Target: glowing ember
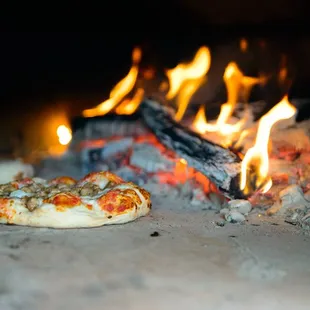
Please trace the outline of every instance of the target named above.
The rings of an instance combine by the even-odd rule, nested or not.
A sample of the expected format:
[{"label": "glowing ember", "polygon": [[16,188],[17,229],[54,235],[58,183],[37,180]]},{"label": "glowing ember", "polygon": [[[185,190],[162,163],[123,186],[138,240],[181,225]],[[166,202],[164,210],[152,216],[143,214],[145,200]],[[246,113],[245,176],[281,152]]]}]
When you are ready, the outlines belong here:
[{"label": "glowing ember", "polygon": [[177,103],[178,109],[175,118],[179,122],[183,117],[189,102],[192,96],[197,90],[205,80],[205,76],[208,71],[210,67],[211,59],[210,50],[206,47],[201,47],[197,52],[192,62],[188,63],[182,63],[172,69],[166,71],[168,78],[170,87],[166,97],[169,100],[173,99],[178,94]]},{"label": "glowing ember", "polygon": [[241,172],[240,189],[247,195],[252,193],[256,190],[260,190],[263,192],[267,192],[272,185],[272,181],[269,175],[269,167],[268,144],[271,128],[276,122],[293,117],[297,111],[289,102],[287,96],[285,96],[282,100],[260,119],[257,132],[256,140],[254,146],[248,150],[242,162]]},{"label": "glowing ember", "polygon": [[92,117],[100,115],[105,115],[117,106],[130,91],[132,91],[137,79],[139,69],[138,65],[140,61],[142,52],[139,48],[134,48],[132,55],[132,60],[133,64],[127,76],[123,79],[114,87],[110,93],[110,98],[100,104],[96,108],[88,109],[83,111],[83,115],[86,117]]},{"label": "glowing ember", "polygon": [[138,108],[143,99],[145,91],[141,88],[138,88],[135,94],[132,99],[127,99],[122,102],[116,109],[115,111],[117,114],[124,115],[130,115],[134,113]]},{"label": "glowing ember", "polygon": [[246,52],[248,48],[248,43],[246,39],[244,38],[243,37],[240,41],[240,49],[242,52]]},{"label": "glowing ember", "polygon": [[62,145],[66,145],[70,142],[72,138],[72,134],[70,129],[67,126],[63,125],[59,125],[57,129],[57,134],[59,142]]}]

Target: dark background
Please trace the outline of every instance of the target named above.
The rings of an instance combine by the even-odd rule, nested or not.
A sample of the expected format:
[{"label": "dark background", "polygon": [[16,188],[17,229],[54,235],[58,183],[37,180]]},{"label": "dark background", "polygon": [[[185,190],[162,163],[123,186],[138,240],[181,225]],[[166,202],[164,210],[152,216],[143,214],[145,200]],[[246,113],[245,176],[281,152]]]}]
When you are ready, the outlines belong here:
[{"label": "dark background", "polygon": [[[278,50],[278,57],[283,52],[288,53],[293,65],[294,83],[291,93],[296,97],[310,97],[308,87],[310,79],[310,57],[309,16],[306,1],[287,1],[275,0],[271,1],[221,0],[216,1],[190,0],[173,1],[169,0],[145,1],[137,0],[132,2],[124,1],[117,1],[93,5],[89,2],[63,2],[59,4],[54,2],[36,3],[11,3],[11,7],[2,11],[1,44],[0,99],[2,110],[2,136],[3,145],[7,145],[7,138],[23,130],[38,111],[46,107],[58,109],[59,103],[66,108],[71,116],[79,114],[82,109],[92,107],[106,98],[112,86],[126,74],[130,66],[132,48],[137,45],[142,47],[144,54],[142,65],[154,65],[162,75],[164,68],[175,66],[179,62],[190,58],[201,44],[206,44],[214,51],[220,50],[224,62],[229,61],[229,47],[243,37],[258,41],[266,38],[271,45],[270,51]],[[214,55],[214,66],[219,62]],[[223,52],[227,46],[227,53]]]}]

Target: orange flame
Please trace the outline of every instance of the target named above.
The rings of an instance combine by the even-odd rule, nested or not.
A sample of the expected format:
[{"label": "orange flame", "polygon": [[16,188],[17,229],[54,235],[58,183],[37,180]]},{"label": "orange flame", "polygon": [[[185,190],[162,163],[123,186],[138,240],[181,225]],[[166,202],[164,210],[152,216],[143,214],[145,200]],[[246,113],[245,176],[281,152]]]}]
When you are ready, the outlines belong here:
[{"label": "orange flame", "polygon": [[201,134],[205,134],[207,132],[216,132],[222,135],[220,144],[225,147],[227,147],[231,145],[235,134],[239,133],[246,125],[248,121],[252,116],[249,109],[246,110],[243,117],[239,121],[234,124],[224,124],[220,127],[218,127],[217,123],[213,124],[207,122],[203,106],[201,106],[193,122],[192,126],[195,131]]},{"label": "orange flame", "polygon": [[169,80],[169,85],[170,87],[166,97],[169,100],[173,99],[178,94],[177,103],[178,109],[176,113],[175,118],[178,122],[182,119],[187,108],[188,104],[190,100],[193,95],[201,85],[205,79],[205,76],[208,71],[210,67],[211,59],[210,51],[207,47],[203,46],[197,52],[192,62],[188,63],[182,63],[172,69],[166,71],[166,73]]},{"label": "orange flame", "polygon": [[240,41],[240,49],[242,52],[246,52],[248,49],[248,43],[246,39],[244,38],[243,37]]},{"label": "orange flame", "polygon": [[228,96],[227,103],[223,104],[221,108],[220,114],[217,121],[217,125],[221,128],[228,121],[231,116],[238,101],[240,93],[243,89],[246,99],[245,97],[246,102],[253,86],[260,83],[264,83],[267,79],[265,77],[261,77],[257,78],[245,76],[238,67],[236,63],[230,62],[226,68],[223,79],[226,85]]},{"label": "orange flame", "polygon": [[240,189],[247,195],[256,190],[260,190],[263,192],[267,192],[272,185],[272,181],[269,175],[269,167],[268,144],[271,129],[273,125],[279,121],[293,117],[297,110],[289,103],[287,95],[282,100],[260,119],[257,132],[256,140],[254,146],[248,150],[243,159],[242,163],[241,172]]},{"label": "orange flame", "polygon": [[134,113],[138,108],[143,99],[144,95],[144,89],[140,88],[138,88],[135,94],[132,99],[127,99],[122,102],[116,109],[115,112],[120,115],[130,115]]},{"label": "orange flame", "polygon": [[[193,122],[192,126],[197,133],[203,134],[207,131],[208,125],[206,117],[204,107],[205,106],[201,105],[197,113]],[[212,130],[212,124],[210,127],[211,127]]]},{"label": "orange flame", "polygon": [[242,130],[248,121],[251,115],[247,109],[245,112],[244,117],[234,124],[229,124],[228,122],[233,112],[238,101],[239,95],[242,89],[247,93],[249,93],[251,89],[255,84],[259,83],[263,83],[266,79],[264,77],[256,78],[244,76],[245,75],[241,72],[236,63],[232,62],[228,64],[225,70],[223,78],[226,85],[228,95],[227,102],[221,106],[221,110],[217,120],[215,124],[211,124],[207,122],[203,112],[199,110],[193,123],[193,126],[195,130],[202,134],[206,132],[217,132],[227,138],[223,143],[226,147],[231,143],[231,139],[228,136],[238,132]]},{"label": "orange flame", "polygon": [[105,115],[118,105],[121,101],[133,88],[136,82],[137,77],[139,69],[138,65],[141,59],[141,53],[142,55],[141,49],[135,48],[132,53],[132,60],[133,64],[129,72],[126,77],[122,79],[119,83],[116,84],[110,93],[110,98],[100,104],[96,108],[88,109],[83,111],[83,115],[86,117],[92,117],[100,115]]}]

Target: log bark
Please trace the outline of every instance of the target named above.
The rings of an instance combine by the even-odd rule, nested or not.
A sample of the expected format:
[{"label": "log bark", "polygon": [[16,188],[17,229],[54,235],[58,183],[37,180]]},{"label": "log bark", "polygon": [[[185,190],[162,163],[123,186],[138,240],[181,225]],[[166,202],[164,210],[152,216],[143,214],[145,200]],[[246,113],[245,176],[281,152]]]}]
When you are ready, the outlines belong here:
[{"label": "log bark", "polygon": [[145,99],[140,106],[140,112],[145,123],[157,137],[160,142],[166,147],[174,151],[181,157],[185,159],[189,165],[206,176],[211,181],[212,181],[225,196],[231,199],[240,199],[245,197],[239,188],[239,179],[241,164],[241,160],[236,154],[229,150],[204,139],[199,135],[184,127],[180,124],[174,121],[173,116],[174,112],[167,107],[151,99]]}]

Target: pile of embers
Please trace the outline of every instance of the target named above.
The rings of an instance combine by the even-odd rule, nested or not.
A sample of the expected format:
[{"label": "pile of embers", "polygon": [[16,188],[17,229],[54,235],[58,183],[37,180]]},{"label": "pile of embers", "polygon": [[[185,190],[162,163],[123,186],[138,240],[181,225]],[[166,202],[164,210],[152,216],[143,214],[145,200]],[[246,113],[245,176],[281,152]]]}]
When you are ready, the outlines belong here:
[{"label": "pile of embers", "polygon": [[81,162],[84,174],[93,171],[108,170],[114,172],[125,180],[134,182],[149,189],[154,195],[178,195],[187,201],[187,205],[198,208],[209,209],[213,209],[217,207],[211,202],[215,195],[224,199],[217,190],[215,186],[204,176],[199,172],[188,166],[186,161],[178,156],[172,151],[166,149],[156,138],[153,134],[149,133],[144,135],[128,137],[115,137],[107,138],[101,141],[100,146],[97,140],[97,146],[90,142],[82,147],[80,154],[81,158]]},{"label": "pile of embers", "polygon": [[[246,200],[230,200],[224,197],[210,181],[202,174],[189,166],[185,160],[163,146],[152,133],[142,126],[138,120],[124,121],[122,127],[115,125],[115,120],[112,121],[114,125],[112,132],[107,132],[112,128],[107,119],[101,119],[97,125],[89,125],[78,131],[68,153],[61,159],[46,159],[41,166],[39,174],[44,177],[52,177],[56,174],[66,174],[78,177],[91,171],[109,170],[117,174],[125,180],[134,182],[150,190],[153,196],[163,196],[182,201],[179,207],[194,210],[217,210],[223,221],[237,223],[246,222],[247,215],[262,215],[280,216],[286,222],[306,228],[310,228],[310,121],[285,124],[274,128],[271,136],[272,152],[270,156],[270,173],[273,183],[272,188],[265,194],[257,193]],[[254,129],[242,142],[241,147],[245,151],[252,146],[256,133]]]}]

